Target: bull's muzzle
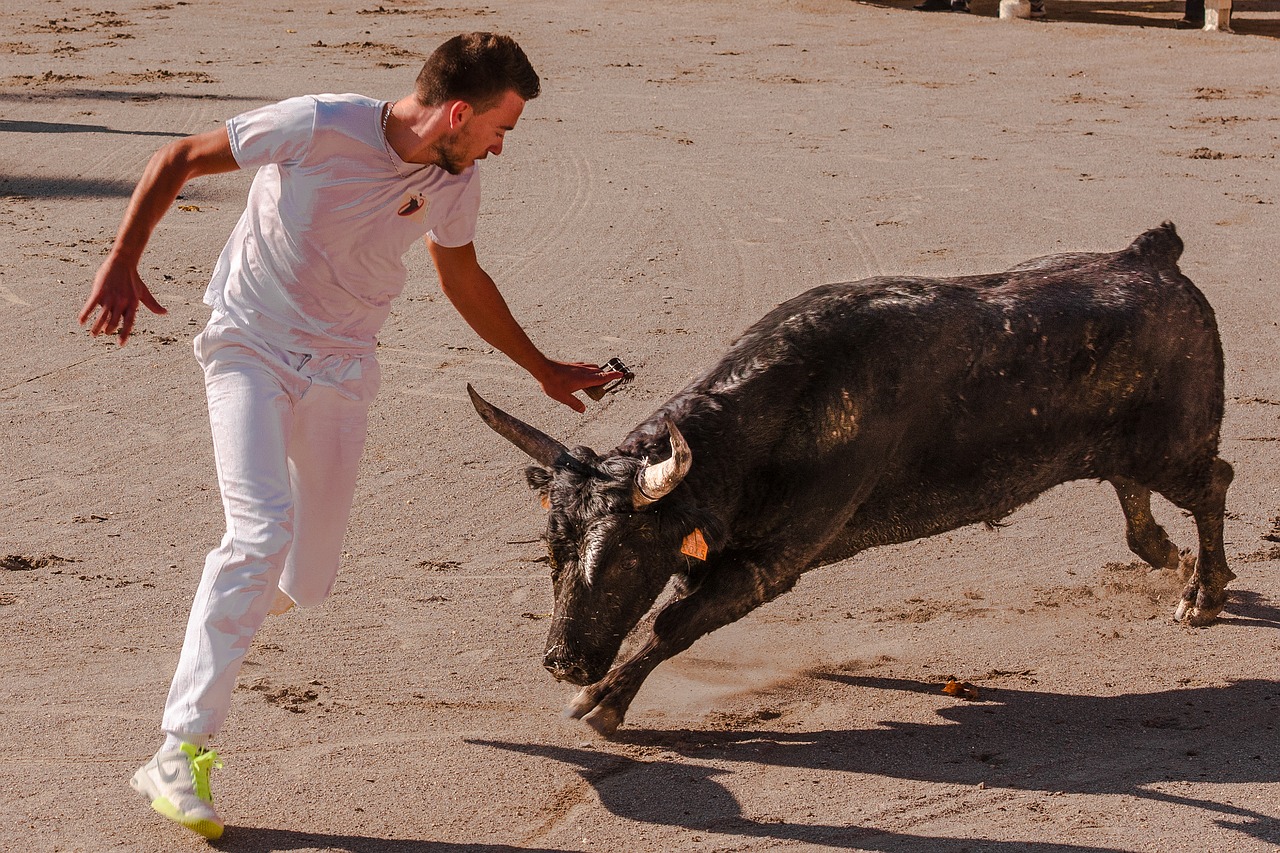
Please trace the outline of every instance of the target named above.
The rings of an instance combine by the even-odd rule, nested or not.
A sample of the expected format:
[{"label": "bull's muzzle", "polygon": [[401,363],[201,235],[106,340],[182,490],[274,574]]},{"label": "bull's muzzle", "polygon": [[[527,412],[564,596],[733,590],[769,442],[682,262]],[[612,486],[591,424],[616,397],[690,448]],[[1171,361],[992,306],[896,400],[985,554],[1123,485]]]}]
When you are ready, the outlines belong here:
[{"label": "bull's muzzle", "polygon": [[556,680],[568,682],[575,685],[582,686],[589,684],[592,680],[586,668],[581,664],[564,658],[560,649],[553,649],[544,655],[543,665]]}]

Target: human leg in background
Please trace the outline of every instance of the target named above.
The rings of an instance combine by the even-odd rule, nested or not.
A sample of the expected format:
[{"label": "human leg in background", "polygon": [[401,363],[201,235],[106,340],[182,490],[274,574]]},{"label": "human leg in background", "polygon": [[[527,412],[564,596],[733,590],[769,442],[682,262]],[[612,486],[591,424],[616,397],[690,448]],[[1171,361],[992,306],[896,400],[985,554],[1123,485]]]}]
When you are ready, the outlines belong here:
[{"label": "human leg in background", "polygon": [[1205,5],[1204,0],[1186,0],[1184,7],[1184,14],[1183,18],[1175,22],[1175,27],[1181,29],[1199,29],[1204,25],[1205,17]]}]

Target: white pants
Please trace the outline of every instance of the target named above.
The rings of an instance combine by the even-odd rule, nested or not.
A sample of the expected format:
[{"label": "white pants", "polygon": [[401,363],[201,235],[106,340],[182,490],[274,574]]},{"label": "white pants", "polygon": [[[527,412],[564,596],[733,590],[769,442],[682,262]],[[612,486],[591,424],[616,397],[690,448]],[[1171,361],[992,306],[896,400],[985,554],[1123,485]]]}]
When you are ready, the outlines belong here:
[{"label": "white pants", "polygon": [[181,655],[167,699],[162,727],[169,735],[201,745],[220,729],[227,715],[240,666],[279,589],[304,608],[324,602],[333,588],[353,497],[357,471],[366,436],[368,407],[377,391],[381,372],[373,354],[302,355],[263,345],[217,315],[195,341],[196,357],[204,370],[217,473],[226,519],[226,533],[219,546],[209,553],[192,606]]}]

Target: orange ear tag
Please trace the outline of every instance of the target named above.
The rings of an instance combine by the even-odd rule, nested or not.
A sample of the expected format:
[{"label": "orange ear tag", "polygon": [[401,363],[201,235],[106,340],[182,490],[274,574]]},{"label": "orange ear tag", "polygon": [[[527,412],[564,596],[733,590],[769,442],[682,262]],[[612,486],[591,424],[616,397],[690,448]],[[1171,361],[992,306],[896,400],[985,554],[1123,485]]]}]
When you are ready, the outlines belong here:
[{"label": "orange ear tag", "polygon": [[681,553],[704,562],[707,558],[708,552],[708,547],[706,542],[700,529],[695,528],[691,533],[686,536],[682,542]]}]

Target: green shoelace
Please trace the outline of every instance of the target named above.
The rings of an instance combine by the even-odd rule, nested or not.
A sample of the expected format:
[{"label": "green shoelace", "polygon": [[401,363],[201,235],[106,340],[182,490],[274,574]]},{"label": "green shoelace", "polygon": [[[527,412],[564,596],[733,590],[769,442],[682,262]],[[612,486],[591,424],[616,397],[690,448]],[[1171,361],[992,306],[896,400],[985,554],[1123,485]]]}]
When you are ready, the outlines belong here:
[{"label": "green shoelace", "polygon": [[211,769],[222,769],[222,764],[216,752],[209,749],[202,749],[191,744],[184,743],[180,749],[189,756],[190,767],[197,796],[206,802],[213,803],[210,787],[209,776]]}]

